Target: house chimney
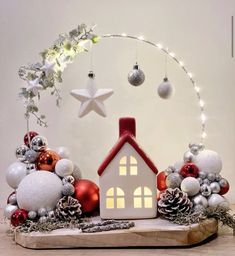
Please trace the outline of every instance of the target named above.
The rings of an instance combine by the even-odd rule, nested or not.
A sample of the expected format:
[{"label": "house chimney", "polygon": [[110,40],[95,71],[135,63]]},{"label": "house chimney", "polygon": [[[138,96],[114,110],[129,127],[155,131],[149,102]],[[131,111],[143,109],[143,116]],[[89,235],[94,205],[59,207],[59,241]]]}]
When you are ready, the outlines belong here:
[{"label": "house chimney", "polygon": [[124,117],[119,119],[119,136],[121,137],[124,133],[128,133],[134,136],[134,137],[136,136],[135,119],[131,117]]}]

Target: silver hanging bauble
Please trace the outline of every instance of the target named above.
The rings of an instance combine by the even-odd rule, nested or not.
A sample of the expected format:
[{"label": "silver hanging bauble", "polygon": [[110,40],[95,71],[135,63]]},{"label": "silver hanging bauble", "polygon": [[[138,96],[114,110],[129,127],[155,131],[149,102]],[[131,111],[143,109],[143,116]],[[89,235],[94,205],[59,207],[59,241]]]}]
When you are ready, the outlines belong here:
[{"label": "silver hanging bauble", "polygon": [[169,174],[166,178],[166,182],[167,188],[171,188],[173,189],[179,187],[181,183],[182,179],[182,177],[177,173],[173,173]]},{"label": "silver hanging bauble", "polygon": [[26,152],[30,149],[25,145],[21,145],[17,147],[15,153],[16,157],[19,161],[24,162],[26,159]]},{"label": "silver hanging bauble", "polygon": [[74,184],[75,180],[75,178],[71,175],[67,176],[65,176],[62,180],[63,185],[66,185],[64,184],[69,183]]},{"label": "silver hanging bauble", "polygon": [[211,192],[216,194],[219,193],[220,189],[220,186],[218,182],[213,182],[210,184]]},{"label": "silver hanging bauble", "polygon": [[211,189],[209,185],[205,184],[203,184],[200,188],[201,195],[205,196],[206,197],[210,196],[211,194]]},{"label": "silver hanging bauble", "polygon": [[31,141],[31,149],[32,149],[37,152],[39,152],[43,151],[47,148],[48,144],[48,142],[46,138],[40,135],[38,135],[34,137]]},{"label": "silver hanging bauble", "polygon": [[65,196],[70,196],[74,194],[75,190],[74,186],[70,183],[65,183],[67,184],[63,185],[62,190],[62,194]]},{"label": "silver hanging bauble", "polygon": [[34,163],[36,160],[38,156],[38,153],[35,151],[31,149],[29,149],[25,154],[25,162],[28,163]]},{"label": "silver hanging bauble", "polygon": [[207,198],[206,198],[202,195],[198,194],[200,195],[196,195],[195,198],[194,196],[192,200],[194,205],[197,206],[195,205],[200,205],[204,207],[205,209],[208,205],[208,203]]},{"label": "silver hanging bauble", "polygon": [[207,176],[208,180],[212,182],[215,180],[215,173],[208,173]]},{"label": "silver hanging bauble", "polygon": [[128,76],[128,80],[130,84],[134,86],[138,86],[142,84],[145,80],[145,76],[144,72],[140,69],[139,70],[138,64],[135,64],[132,71],[129,72]]},{"label": "silver hanging bauble", "polygon": [[4,210],[4,216],[9,219],[10,219],[12,215],[14,212],[15,211],[19,208],[18,207],[17,205],[13,205],[10,204],[6,205],[6,206]]},{"label": "silver hanging bauble", "polygon": [[207,174],[205,172],[201,171],[200,171],[198,175],[198,176],[204,180],[207,176]]},{"label": "silver hanging bauble", "polygon": [[189,150],[185,152],[183,158],[185,163],[189,162],[193,162],[194,156],[194,154]]},{"label": "silver hanging bauble", "polygon": [[33,211],[29,211],[28,213],[28,217],[31,221],[32,220],[36,219],[37,215],[37,212]]},{"label": "silver hanging bauble", "polygon": [[17,200],[16,193],[15,193],[11,195],[10,195],[8,199],[8,203],[12,205],[17,205]]},{"label": "silver hanging bauble", "polygon": [[163,80],[163,82],[159,85],[157,90],[159,97],[164,98],[162,99],[167,99],[172,95],[173,91],[173,90],[172,86],[168,80],[168,79],[166,76]]},{"label": "silver hanging bauble", "polygon": [[45,208],[41,208],[38,210],[38,214],[40,217],[48,215],[47,214],[47,210]]}]

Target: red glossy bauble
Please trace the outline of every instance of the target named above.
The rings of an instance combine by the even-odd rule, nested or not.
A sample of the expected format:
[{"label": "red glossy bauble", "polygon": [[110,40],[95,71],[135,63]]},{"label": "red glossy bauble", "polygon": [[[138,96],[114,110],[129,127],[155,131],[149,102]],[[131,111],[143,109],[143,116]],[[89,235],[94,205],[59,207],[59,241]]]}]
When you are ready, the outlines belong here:
[{"label": "red glossy bauble", "polygon": [[157,189],[161,191],[165,190],[166,188],[167,190],[166,181],[166,177],[167,177],[165,172],[163,171],[161,172],[157,175]]},{"label": "red glossy bauble", "polygon": [[74,185],[75,189],[75,193],[74,195],[81,205],[81,209],[83,213],[91,213],[98,209],[99,203],[99,189],[97,185],[93,182],[89,180],[85,179],[81,179],[77,181],[76,181]]},{"label": "red glossy bauble", "polygon": [[43,152],[41,152],[36,161],[36,165],[38,170],[42,170],[49,171],[53,172],[55,170],[55,166],[57,162],[61,159],[59,155],[55,152],[51,150],[47,150]]},{"label": "red glossy bauble", "polygon": [[38,133],[33,131],[29,131],[31,132],[25,134],[24,139],[24,144],[28,146],[29,148],[29,140],[28,140],[29,138],[31,143],[31,141],[34,137],[38,135]]},{"label": "red glossy bauble", "polygon": [[222,195],[226,194],[229,190],[230,186],[228,181],[226,179],[227,183],[227,184],[223,186],[220,186],[220,189],[219,194]]},{"label": "red glossy bauble", "polygon": [[199,173],[199,170],[197,166],[193,163],[188,163],[186,164],[181,168],[180,173],[183,177],[197,177]]},{"label": "red glossy bauble", "polygon": [[28,214],[26,210],[22,209],[18,209],[15,211],[14,212],[11,217],[11,225],[15,227],[20,225],[24,223],[25,223],[26,219],[28,218]]}]

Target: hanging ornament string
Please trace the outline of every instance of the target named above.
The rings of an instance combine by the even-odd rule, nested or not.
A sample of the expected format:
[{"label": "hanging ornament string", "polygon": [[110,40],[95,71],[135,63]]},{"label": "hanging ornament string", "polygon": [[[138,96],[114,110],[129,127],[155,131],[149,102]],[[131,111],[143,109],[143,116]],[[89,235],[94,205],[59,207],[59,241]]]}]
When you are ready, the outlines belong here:
[{"label": "hanging ornament string", "polygon": [[195,91],[200,111],[201,127],[201,133],[200,137],[201,141],[202,144],[207,135],[206,132],[206,117],[205,113],[204,102],[201,96],[200,92],[200,88],[197,84],[193,77],[192,73],[188,71],[183,62],[176,57],[175,53],[171,52],[168,48],[164,48],[162,44],[152,42],[143,38],[143,36],[135,37],[137,36],[128,35],[124,33],[120,34],[107,34],[100,36],[100,37],[104,39],[107,38],[119,38],[130,39],[134,40],[141,41],[156,48],[160,50],[169,57],[171,57],[186,74],[190,81]]},{"label": "hanging ornament string", "polygon": [[168,61],[168,55],[165,55],[165,77],[168,77],[167,69]]}]

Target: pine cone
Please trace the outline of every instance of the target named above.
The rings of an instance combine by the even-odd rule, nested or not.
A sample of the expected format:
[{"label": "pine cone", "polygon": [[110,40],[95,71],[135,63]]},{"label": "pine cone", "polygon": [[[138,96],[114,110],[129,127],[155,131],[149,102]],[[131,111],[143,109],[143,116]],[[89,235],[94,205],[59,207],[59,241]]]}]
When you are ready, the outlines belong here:
[{"label": "pine cone", "polygon": [[158,202],[158,211],[163,217],[167,219],[172,220],[180,213],[188,213],[191,209],[193,204],[192,203],[188,197],[189,196],[178,188],[173,189],[171,188],[167,188],[165,192],[161,194],[160,199]]},{"label": "pine cone", "polygon": [[78,219],[80,217],[82,213],[81,208],[81,206],[78,200],[70,196],[63,196],[58,202],[55,211],[56,217],[57,217],[61,220],[66,220],[66,221]]}]

